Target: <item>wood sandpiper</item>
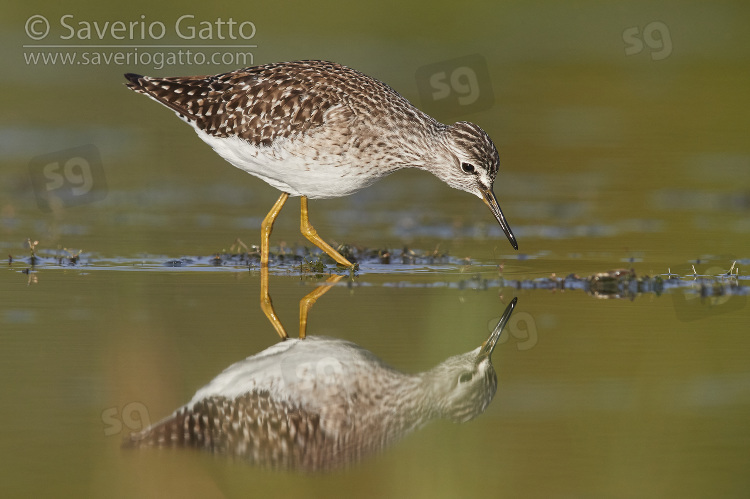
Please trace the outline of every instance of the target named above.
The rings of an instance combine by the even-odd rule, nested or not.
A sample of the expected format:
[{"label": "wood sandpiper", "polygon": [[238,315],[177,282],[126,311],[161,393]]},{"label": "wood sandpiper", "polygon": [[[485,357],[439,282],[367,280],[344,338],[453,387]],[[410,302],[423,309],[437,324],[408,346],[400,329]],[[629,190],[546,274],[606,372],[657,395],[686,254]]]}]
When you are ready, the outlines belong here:
[{"label": "wood sandpiper", "polygon": [[148,446],[197,448],[242,459],[257,465],[309,471],[334,469],[381,451],[434,418],[445,418],[457,422],[469,421],[484,412],[496,393],[497,377],[490,357],[518,300],[514,298],[492,332],[482,345],[467,353],[451,357],[430,370],[416,374],[405,374],[387,365],[373,354],[353,343],[338,339],[313,336],[284,341],[229,367],[197,392],[190,402],[163,420],[128,437],[123,446]]},{"label": "wood sandpiper", "polygon": [[420,111],[388,85],[340,64],[323,61],[295,61],[256,66],[211,76],[171,77],[151,77],[127,73],[128,88],[146,95],[172,110],[195,129],[200,138],[231,164],[261,179],[283,192],[261,225],[261,266],[267,266],[269,241],[274,221],[289,196],[301,196],[301,233],[342,266],[351,267],[351,263],[317,234],[308,218],[308,199],[334,198],[351,194],[400,169],[412,167],[428,171],[452,187],[474,194],[486,203],[515,250],[518,245],[493,192],[493,185],[498,171],[499,157],[494,143],[478,125],[463,121],[447,126]]}]

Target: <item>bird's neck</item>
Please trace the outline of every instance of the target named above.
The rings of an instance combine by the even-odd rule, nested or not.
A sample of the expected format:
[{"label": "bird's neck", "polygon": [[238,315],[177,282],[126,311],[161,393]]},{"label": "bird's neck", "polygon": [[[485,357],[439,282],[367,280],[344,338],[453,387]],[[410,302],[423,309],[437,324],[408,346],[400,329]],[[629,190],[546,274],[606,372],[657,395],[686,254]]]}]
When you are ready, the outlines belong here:
[{"label": "bird's neck", "polygon": [[[419,133],[407,134],[399,134],[392,138],[392,142],[400,145],[394,149],[390,152],[395,156],[394,169],[415,168],[428,170],[435,165],[444,163],[447,150],[445,146],[444,136],[448,127],[426,115]],[[398,126],[397,130],[410,129],[405,124],[403,128]]]},{"label": "bird's neck", "polygon": [[371,409],[357,415],[361,430],[368,428],[360,437],[369,440],[375,437],[377,447],[386,447],[421,427],[435,417],[437,414],[426,393],[424,393],[425,383],[422,375],[408,375],[396,371],[392,371],[385,375],[381,375],[377,381],[377,385],[369,388],[364,387],[359,396],[365,398],[372,398],[363,404]]}]

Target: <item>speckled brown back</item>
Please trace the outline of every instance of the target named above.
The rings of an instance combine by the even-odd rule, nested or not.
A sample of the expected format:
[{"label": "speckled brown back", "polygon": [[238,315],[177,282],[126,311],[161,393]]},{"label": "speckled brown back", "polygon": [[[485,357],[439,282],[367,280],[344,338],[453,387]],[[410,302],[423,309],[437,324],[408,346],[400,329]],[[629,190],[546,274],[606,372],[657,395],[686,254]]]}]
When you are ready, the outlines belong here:
[{"label": "speckled brown back", "polygon": [[173,77],[160,78],[129,74],[125,75],[130,82],[127,86],[137,92],[148,95],[173,110],[185,120],[194,122],[199,129],[218,137],[239,136],[254,145],[270,145],[275,139],[302,134],[324,124],[328,110],[337,109],[336,119],[343,120],[365,111],[377,101],[386,100],[401,107],[411,107],[409,103],[389,86],[350,68],[335,63],[322,61],[297,61],[258,66],[212,76]]}]

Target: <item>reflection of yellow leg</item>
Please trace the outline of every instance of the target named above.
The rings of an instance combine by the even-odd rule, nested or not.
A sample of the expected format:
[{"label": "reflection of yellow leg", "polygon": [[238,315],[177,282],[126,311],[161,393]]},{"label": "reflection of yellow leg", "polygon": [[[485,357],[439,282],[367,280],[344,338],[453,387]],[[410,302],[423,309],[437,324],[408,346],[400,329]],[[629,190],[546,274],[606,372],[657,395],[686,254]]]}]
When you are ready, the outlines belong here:
[{"label": "reflection of yellow leg", "polygon": [[261,308],[266,316],[273,326],[283,341],[289,337],[275,312],[268,289],[268,269],[267,264],[261,267],[261,285],[260,302]]},{"label": "reflection of yellow leg", "polygon": [[268,256],[269,250],[269,240],[273,227],[274,222],[281,210],[289,195],[288,193],[282,193],[275,203],[272,208],[264,219],[261,226],[261,267],[267,267],[269,258]]},{"label": "reflection of yellow leg", "polygon": [[318,298],[319,298],[333,287],[333,285],[345,276],[340,275],[332,275],[327,279],[325,283],[320,285],[315,289],[304,297],[300,302],[300,325],[299,338],[303,340],[306,336],[307,319],[309,311]]},{"label": "reflection of yellow leg", "polygon": [[309,221],[308,214],[308,200],[306,196],[301,196],[301,232],[306,238],[321,249],[342,266],[349,267],[353,266],[350,262],[324,241],[320,237]]}]

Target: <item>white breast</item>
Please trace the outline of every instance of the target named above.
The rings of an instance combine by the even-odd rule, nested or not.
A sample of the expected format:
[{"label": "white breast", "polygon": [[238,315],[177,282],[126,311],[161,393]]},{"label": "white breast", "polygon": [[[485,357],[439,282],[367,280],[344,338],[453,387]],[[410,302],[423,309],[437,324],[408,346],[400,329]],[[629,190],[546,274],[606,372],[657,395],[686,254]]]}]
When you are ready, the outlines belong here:
[{"label": "white breast", "polygon": [[190,121],[200,138],[212,147],[220,156],[233,165],[261,179],[270,185],[293,196],[306,196],[312,199],[319,198],[331,198],[349,195],[375,182],[379,176],[359,174],[362,168],[345,156],[318,155],[324,159],[314,160],[315,152],[301,140],[280,139],[271,146],[256,146],[239,137],[215,137],[199,129]]}]

